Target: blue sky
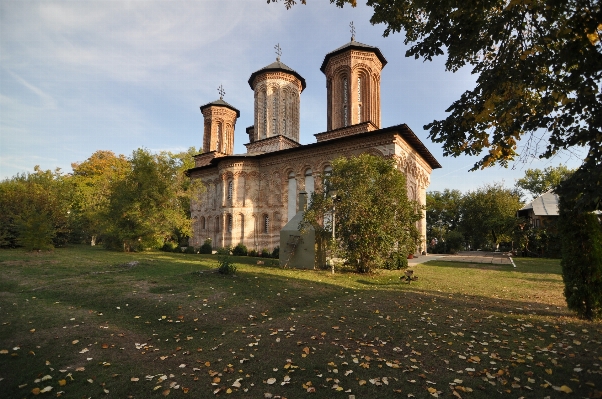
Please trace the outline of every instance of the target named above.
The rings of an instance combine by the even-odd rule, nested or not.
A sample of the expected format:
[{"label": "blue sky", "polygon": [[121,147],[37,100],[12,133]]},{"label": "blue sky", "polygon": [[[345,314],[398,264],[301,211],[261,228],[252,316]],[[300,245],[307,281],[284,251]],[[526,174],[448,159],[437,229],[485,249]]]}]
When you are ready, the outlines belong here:
[{"label": "blue sky", "polygon": [[319,69],[325,54],[350,41],[349,22],[354,21],[357,41],[379,47],[388,61],[381,78],[382,127],[407,123],[444,167],[432,173],[430,190],[458,189],[464,192],[489,183],[502,181],[512,187],[516,179],[522,177],[526,168],[540,168],[565,163],[572,167],[579,166],[581,153],[560,155],[553,160],[518,162],[507,169],[495,167],[483,171],[467,172],[477,158],[443,158],[441,145],[430,142],[422,125],[445,116],[445,109],[476,81],[467,68],[454,73],[444,71],[444,58],[440,57],[431,62],[406,58],[402,33],[382,38],[383,25],[370,26],[371,8],[365,6],[337,8],[325,0],[308,0],[308,5],[298,5],[287,11],[282,3],[268,5],[265,0],[129,1],[41,1],[3,0],[0,4],[0,179],[30,171],[38,164],[43,169],[61,168],[65,172],[71,172],[70,163],[84,160],[97,150],[107,150],[127,155],[137,148],[177,151],[202,144],[202,117],[199,106],[220,98],[217,89],[221,83],[226,91],[224,99],[241,111],[235,134],[235,153],[243,153],[248,139],[244,128],[253,124],[253,93],[247,82],[251,73],[273,62],[276,56],[273,48],[278,42],[282,50],[282,61],[305,78],[308,86],[301,96],[301,143],[315,142],[313,134],[326,130],[326,93],[324,76]]}]

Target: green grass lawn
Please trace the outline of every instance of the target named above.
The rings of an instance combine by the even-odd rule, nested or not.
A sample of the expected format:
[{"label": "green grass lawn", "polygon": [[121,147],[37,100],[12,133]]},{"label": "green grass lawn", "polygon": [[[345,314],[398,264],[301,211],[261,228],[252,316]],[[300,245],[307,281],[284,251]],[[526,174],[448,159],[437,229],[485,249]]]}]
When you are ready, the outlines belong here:
[{"label": "green grass lawn", "polygon": [[0,398],[53,397],[78,398],[217,397],[248,398],[433,398],[515,398],[602,397],[602,324],[581,321],[568,312],[562,294],[563,284],[558,260],[515,259],[518,268],[446,262],[431,262],[414,267],[419,280],[409,285],[400,283],[401,272],[384,271],[374,275],[290,270],[268,265],[257,266],[253,258],[237,258],[237,276],[215,274],[216,256],[161,253],[119,253],[81,246],[44,253],[28,253],[18,250],[0,250]]}]

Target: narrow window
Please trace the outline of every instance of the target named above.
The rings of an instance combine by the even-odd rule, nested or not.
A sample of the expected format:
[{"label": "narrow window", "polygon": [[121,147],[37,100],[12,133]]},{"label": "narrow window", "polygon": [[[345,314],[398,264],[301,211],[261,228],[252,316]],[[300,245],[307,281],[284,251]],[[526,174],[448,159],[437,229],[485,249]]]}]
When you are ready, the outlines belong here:
[{"label": "narrow window", "polygon": [[290,221],[295,215],[297,211],[297,188],[295,174],[294,172],[290,172],[288,178],[288,207],[287,214],[288,218],[287,221]]},{"label": "narrow window", "polygon": [[343,125],[346,127],[348,124],[348,109],[347,105],[348,101],[348,83],[347,78],[343,78],[343,113],[344,121]]},{"label": "narrow window", "polygon": [[227,229],[228,233],[230,233],[232,232],[233,222],[233,218],[231,214],[228,214],[227,219]]},{"label": "narrow window", "polygon": [[266,138],[267,136],[267,109],[268,105],[267,98],[267,88],[266,91],[264,95],[263,114],[263,138]]},{"label": "narrow window", "polygon": [[275,92],[273,95],[273,102],[272,100],[273,105],[272,126],[272,136],[276,136],[277,132],[277,97]]},{"label": "narrow window", "polygon": [[201,229],[204,230],[206,229],[205,217],[201,217],[200,221]]},{"label": "narrow window", "polygon": [[219,150],[221,150],[220,146],[221,146],[222,125],[221,123],[218,123],[217,128],[216,147],[216,151],[218,152],[222,152]]},{"label": "narrow window", "polygon": [[283,95],[283,104],[282,127],[283,130],[282,133],[285,137],[287,134],[287,120],[286,122],[287,116],[287,108],[286,95],[287,94]]},{"label": "narrow window", "polygon": [[305,172],[305,190],[307,193],[308,202],[308,206],[310,205],[311,197],[311,196],[314,191],[314,181],[313,174],[311,169],[307,169]]},{"label": "narrow window", "polygon": [[233,182],[231,179],[228,183],[228,188],[227,199],[231,201],[233,197]]},{"label": "narrow window", "polygon": [[361,123],[362,121],[362,78],[358,77],[357,81],[358,87],[357,94],[358,92],[358,108],[357,123]]},{"label": "narrow window", "polygon": [[244,226],[245,228],[244,221],[244,215],[241,214],[240,217],[240,235],[241,243],[243,239],[244,240],[245,235],[244,232]]},{"label": "narrow window", "polygon": [[269,223],[270,225],[269,217],[268,215],[264,215],[264,233],[267,234],[269,233]]}]

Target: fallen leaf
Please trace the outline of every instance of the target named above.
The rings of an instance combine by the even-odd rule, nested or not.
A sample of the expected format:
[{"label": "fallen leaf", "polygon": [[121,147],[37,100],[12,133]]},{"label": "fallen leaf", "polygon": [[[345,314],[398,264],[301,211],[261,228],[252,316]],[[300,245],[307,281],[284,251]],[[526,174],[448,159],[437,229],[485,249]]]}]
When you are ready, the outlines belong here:
[{"label": "fallen leaf", "polygon": [[559,390],[562,392],[566,393],[568,394],[573,392],[571,388],[565,385],[562,385]]}]

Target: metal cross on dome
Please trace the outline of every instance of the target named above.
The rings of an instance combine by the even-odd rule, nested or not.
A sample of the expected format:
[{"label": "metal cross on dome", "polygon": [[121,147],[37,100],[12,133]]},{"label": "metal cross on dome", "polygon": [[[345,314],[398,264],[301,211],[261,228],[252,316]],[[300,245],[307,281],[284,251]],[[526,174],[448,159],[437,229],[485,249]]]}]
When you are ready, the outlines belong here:
[{"label": "metal cross on dome", "polygon": [[220,100],[222,100],[224,95],[225,95],[225,92],[222,85],[221,84],[218,88],[218,92],[220,95]]},{"label": "metal cross on dome", "polygon": [[280,61],[280,58],[282,54],[282,50],[278,43],[274,48],[276,51],[277,57],[277,61]]},{"label": "metal cross on dome", "polygon": [[351,41],[354,41],[355,37],[355,29],[353,21],[351,21],[349,25],[350,27],[350,31],[352,36],[351,37]]}]

